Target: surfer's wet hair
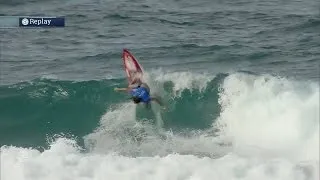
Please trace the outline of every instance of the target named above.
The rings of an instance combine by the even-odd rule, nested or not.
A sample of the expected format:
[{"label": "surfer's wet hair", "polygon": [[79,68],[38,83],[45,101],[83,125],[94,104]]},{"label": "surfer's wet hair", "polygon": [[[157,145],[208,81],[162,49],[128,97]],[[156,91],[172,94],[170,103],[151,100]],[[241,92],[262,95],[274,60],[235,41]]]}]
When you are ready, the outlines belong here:
[{"label": "surfer's wet hair", "polygon": [[141,98],[137,97],[132,97],[133,102],[136,104],[137,104],[141,102]]}]

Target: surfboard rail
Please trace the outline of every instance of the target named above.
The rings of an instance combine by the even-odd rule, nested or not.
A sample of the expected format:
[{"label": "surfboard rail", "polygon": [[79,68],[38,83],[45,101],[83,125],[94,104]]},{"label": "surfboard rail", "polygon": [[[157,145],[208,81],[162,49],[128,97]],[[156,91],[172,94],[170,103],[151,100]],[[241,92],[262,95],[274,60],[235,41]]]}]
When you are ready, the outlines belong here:
[{"label": "surfboard rail", "polygon": [[138,78],[141,79],[143,75],[144,70],[143,69],[143,68],[136,58],[132,55],[128,49],[123,49],[122,57],[123,61],[124,69],[126,73],[129,84],[134,78]]}]

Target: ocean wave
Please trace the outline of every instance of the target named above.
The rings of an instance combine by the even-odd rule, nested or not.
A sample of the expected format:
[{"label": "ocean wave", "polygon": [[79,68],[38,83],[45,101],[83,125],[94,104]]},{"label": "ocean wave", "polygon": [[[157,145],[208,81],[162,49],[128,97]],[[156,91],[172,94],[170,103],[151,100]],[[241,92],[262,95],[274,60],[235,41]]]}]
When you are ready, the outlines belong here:
[{"label": "ocean wave", "polygon": [[[249,179],[256,178],[261,179],[268,178],[285,180],[294,178],[315,180],[319,178],[319,102],[319,85],[315,82],[300,82],[290,79],[266,75],[257,75],[245,72],[212,76],[204,74],[186,73],[168,73],[155,78],[153,73],[148,74],[147,81],[159,89],[158,94],[166,93],[171,99],[168,111],[160,113],[160,120],[163,124],[135,118],[137,111],[135,105],[122,98],[112,91],[112,86],[124,84],[123,79],[83,82],[53,82],[49,80],[39,80],[32,85],[17,85],[11,88],[25,92],[35,86],[39,87],[48,86],[58,92],[68,92],[66,95],[70,102],[76,94],[70,93],[72,89],[79,93],[77,97],[84,100],[76,102],[81,104],[100,93],[106,92],[110,93],[101,102],[113,100],[100,114],[94,128],[83,136],[85,142],[81,147],[76,138],[59,137],[49,142],[50,146],[41,151],[34,148],[29,149],[17,146],[1,146],[1,165],[5,164],[2,175],[4,179],[18,179],[31,178],[50,179],[73,178],[101,179],[107,177],[111,179],[153,178],[164,179],[198,178],[205,179],[218,178]],[[204,128],[190,128],[186,126],[189,120],[204,123],[201,114],[209,114],[216,111],[216,115],[209,118],[209,125]],[[81,116],[92,111],[82,109],[77,112]],[[37,95],[31,98],[43,98],[44,91],[40,91],[41,96]],[[69,121],[75,126],[84,122],[78,121]],[[172,121],[167,117],[170,112],[174,114]],[[173,122],[180,124],[179,128],[175,130]],[[92,98],[91,105],[100,103]],[[56,101],[64,101],[61,97]],[[176,171],[177,167],[182,170]]]}]

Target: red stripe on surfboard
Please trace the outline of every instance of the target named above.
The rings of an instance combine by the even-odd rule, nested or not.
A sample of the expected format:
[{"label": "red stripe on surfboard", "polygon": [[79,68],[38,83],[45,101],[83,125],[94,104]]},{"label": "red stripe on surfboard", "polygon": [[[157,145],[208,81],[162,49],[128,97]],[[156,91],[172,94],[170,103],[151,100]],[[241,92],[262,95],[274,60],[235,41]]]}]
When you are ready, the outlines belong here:
[{"label": "red stripe on surfboard", "polygon": [[132,58],[136,68],[138,69],[138,71],[142,72],[142,69],[140,65],[136,59],[127,49],[123,49],[123,56],[124,64],[126,60],[125,59],[126,56],[130,56]]},{"label": "red stripe on surfboard", "polygon": [[126,64],[127,58],[128,55],[133,61],[134,65],[137,70],[137,72],[139,72],[143,73],[143,70],[141,66],[136,59],[127,49],[123,49],[123,52],[122,57],[125,70],[128,78],[130,79],[130,75],[128,71],[129,68],[128,68]]}]

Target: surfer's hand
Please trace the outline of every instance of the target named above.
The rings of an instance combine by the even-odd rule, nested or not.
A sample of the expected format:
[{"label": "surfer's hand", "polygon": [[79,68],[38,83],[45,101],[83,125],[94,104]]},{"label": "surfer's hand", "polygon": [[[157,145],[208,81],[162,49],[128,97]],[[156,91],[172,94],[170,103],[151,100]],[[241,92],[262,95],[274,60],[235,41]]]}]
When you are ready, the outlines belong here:
[{"label": "surfer's hand", "polygon": [[114,87],[114,91],[119,91],[119,88],[116,87],[115,89]]}]

